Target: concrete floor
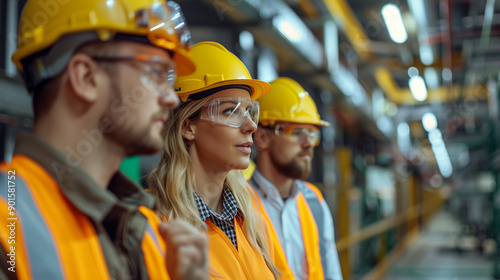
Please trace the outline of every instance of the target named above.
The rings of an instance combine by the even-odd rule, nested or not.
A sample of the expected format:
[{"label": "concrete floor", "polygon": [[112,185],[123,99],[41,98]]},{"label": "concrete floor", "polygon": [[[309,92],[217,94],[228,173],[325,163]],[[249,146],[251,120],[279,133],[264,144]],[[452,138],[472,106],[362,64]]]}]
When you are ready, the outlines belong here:
[{"label": "concrete floor", "polygon": [[453,216],[444,211],[437,214],[422,232],[417,242],[391,267],[384,280],[481,280],[492,279],[494,246],[493,242],[487,242],[485,248],[484,253],[480,253],[476,248],[476,239],[474,237],[460,236],[461,229],[460,225]]}]

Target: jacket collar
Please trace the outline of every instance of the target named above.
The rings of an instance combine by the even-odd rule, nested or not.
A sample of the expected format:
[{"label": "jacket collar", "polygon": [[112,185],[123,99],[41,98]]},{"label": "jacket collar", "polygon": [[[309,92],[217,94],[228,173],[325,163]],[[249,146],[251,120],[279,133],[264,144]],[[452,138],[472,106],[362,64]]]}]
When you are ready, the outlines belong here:
[{"label": "jacket collar", "polygon": [[67,155],[64,154],[43,140],[32,134],[20,133],[17,139],[15,154],[25,155],[35,161],[46,170],[59,186],[60,189],[70,202],[80,211],[99,224],[106,216],[115,205],[119,204],[130,211],[135,211],[139,205],[143,205],[149,208],[154,208],[154,198],[143,190],[119,171],[115,173],[106,189],[99,186],[95,180]]}]

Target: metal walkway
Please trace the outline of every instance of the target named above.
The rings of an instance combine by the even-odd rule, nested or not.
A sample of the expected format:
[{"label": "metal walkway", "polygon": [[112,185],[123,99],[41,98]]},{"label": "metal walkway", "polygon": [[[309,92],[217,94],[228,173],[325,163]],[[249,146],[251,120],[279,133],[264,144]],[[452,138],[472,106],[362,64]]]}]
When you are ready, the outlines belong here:
[{"label": "metal walkway", "polygon": [[462,227],[458,221],[450,214],[444,210],[436,215],[422,231],[420,237],[396,263],[391,267],[384,280],[480,280],[493,279],[492,275],[493,267],[493,242],[486,242],[482,253],[477,248],[477,239],[471,236],[466,236],[462,234]]}]

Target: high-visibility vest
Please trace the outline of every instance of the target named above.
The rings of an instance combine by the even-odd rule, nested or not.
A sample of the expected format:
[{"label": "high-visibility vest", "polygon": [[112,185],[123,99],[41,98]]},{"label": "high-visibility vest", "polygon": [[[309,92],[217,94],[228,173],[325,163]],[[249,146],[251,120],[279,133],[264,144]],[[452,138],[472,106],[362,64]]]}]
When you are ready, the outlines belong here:
[{"label": "high-visibility vest", "polygon": [[[4,182],[0,188],[0,220],[12,222],[14,226],[10,228],[5,226],[0,227],[0,243],[10,259],[14,259],[15,269],[18,279],[107,279],[111,277],[100,242],[93,225],[89,218],[78,210],[63,194],[55,180],[39,165],[30,158],[20,155],[15,155],[9,164],[4,163],[0,164],[0,181]],[[159,220],[151,209],[142,206],[138,209],[146,217],[148,221],[141,245],[147,270],[151,279],[170,279],[166,270],[165,255],[165,245],[158,231]],[[5,184],[9,179],[11,172],[15,172],[15,192],[9,192]],[[15,211],[9,208],[15,201]]]},{"label": "high-visibility vest", "polygon": [[269,226],[269,230],[268,235],[272,237],[268,238],[272,241],[272,245],[274,252],[275,260],[275,264],[282,274],[280,279],[287,280],[291,280],[296,279],[292,271],[289,266],[284,252],[273,224],[269,216],[255,190],[255,189],[250,186],[249,191],[251,194],[252,202],[255,208],[259,210],[262,218]]},{"label": "high-visibility vest", "polygon": [[164,241],[159,232],[159,226],[161,222],[156,213],[150,209],[144,206],[140,206],[139,211],[147,218],[148,222],[145,234],[142,241],[141,246],[143,253],[146,267],[151,280],[169,280],[170,278],[166,269],[166,246]]},{"label": "high-visibility vest", "polygon": [[[296,198],[296,204],[300,221],[302,233],[302,238],[305,250],[305,255],[308,268],[308,280],[315,280],[324,279],[324,272],[323,268],[324,256],[322,253],[320,241],[323,235],[322,222],[316,223],[317,220],[322,221],[323,213],[321,206],[321,202],[323,201],[323,197],[318,189],[313,185],[303,181],[299,181],[305,183],[303,186],[299,185],[299,192]],[[253,178],[248,182],[252,185],[254,190],[262,195],[264,195]],[[260,203],[262,204],[260,197],[258,197]],[[282,245],[280,250],[284,252]],[[267,212],[264,207],[267,216],[269,216]],[[321,230],[319,230],[320,224],[321,226]]]},{"label": "high-visibility vest", "polygon": [[303,183],[302,193],[313,216],[317,227],[319,238],[321,261],[324,270],[326,263],[326,247],[322,244],[322,240],[326,240],[324,226],[324,214],[322,203],[324,202],[324,198],[319,189],[314,185],[308,182],[304,181],[299,181],[299,184]]},{"label": "high-visibility vest", "polygon": [[[274,280],[274,276],[265,261],[263,256],[251,246],[244,232],[242,220],[237,215],[234,220],[238,249],[237,249],[223,231],[207,219],[206,223],[208,228],[209,248],[210,279],[265,280]],[[270,246],[270,251],[271,259],[274,259],[274,252]]]}]

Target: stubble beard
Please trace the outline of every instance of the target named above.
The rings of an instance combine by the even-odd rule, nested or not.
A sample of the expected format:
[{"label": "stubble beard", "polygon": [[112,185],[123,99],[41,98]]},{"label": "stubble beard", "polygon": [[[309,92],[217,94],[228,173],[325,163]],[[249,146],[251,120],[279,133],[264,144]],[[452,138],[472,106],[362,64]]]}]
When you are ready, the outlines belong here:
[{"label": "stubble beard", "polygon": [[273,164],[279,173],[289,178],[296,179],[304,180],[310,176],[311,170],[311,161],[304,162],[306,161],[300,161],[297,157],[292,158],[289,162],[283,163],[278,161],[276,157],[272,155],[271,160]]},{"label": "stubble beard", "polygon": [[[134,108],[132,108],[125,102],[124,102],[121,90],[115,77],[113,77],[110,90],[112,91],[112,100],[111,100],[106,113],[100,120],[106,119],[111,120],[114,128],[109,131],[103,131],[104,136],[123,147],[127,156],[147,154],[153,154],[159,151],[163,142],[164,141],[157,141],[150,135],[154,119],[151,119],[148,128],[143,131],[140,135],[136,132],[132,133],[135,125],[131,115]],[[125,108],[126,106],[127,110],[117,110],[117,108]]]}]

